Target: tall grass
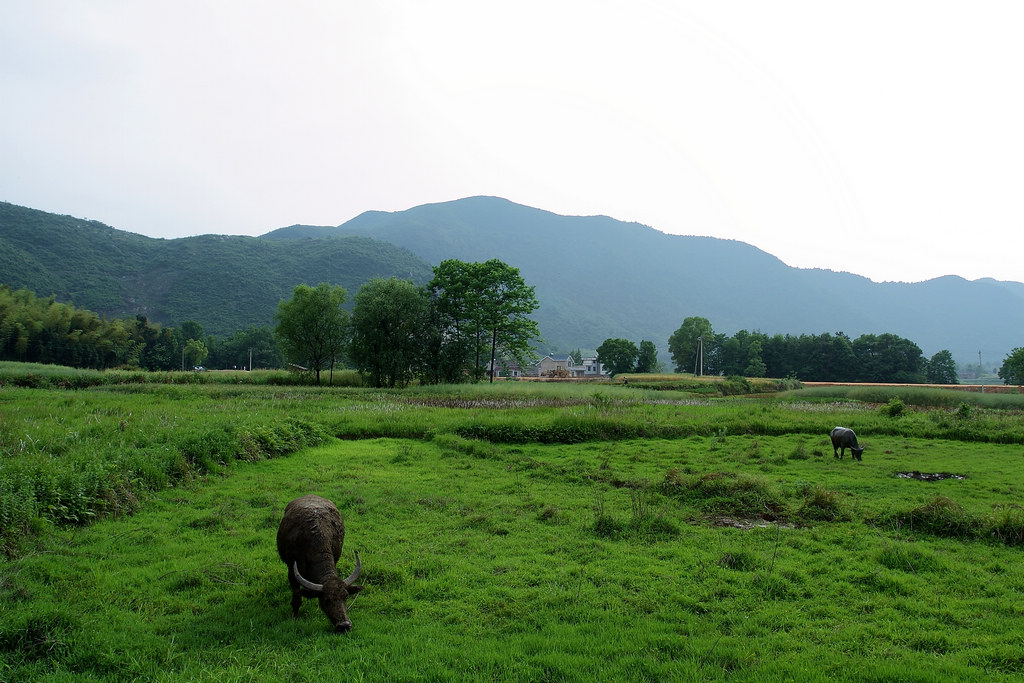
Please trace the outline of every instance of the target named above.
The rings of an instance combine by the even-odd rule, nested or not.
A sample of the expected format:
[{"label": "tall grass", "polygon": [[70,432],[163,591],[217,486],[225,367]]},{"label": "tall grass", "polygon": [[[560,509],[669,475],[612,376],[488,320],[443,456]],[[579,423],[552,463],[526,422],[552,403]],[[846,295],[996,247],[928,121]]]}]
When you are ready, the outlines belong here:
[{"label": "tall grass", "polygon": [[[777,437],[797,434],[822,436],[838,423],[856,429],[872,455],[873,440],[885,438],[939,438],[951,441],[1024,444],[1024,424],[1017,410],[944,408],[922,409],[906,399],[908,409],[897,417],[857,400],[824,401],[799,391],[783,400],[758,399],[694,400],[690,394],[617,385],[514,382],[387,391],[352,387],[283,386],[269,383],[241,383],[245,378],[259,380],[259,373],[171,373],[161,382],[159,376],[107,373],[4,364],[1,377],[49,376],[49,380],[29,389],[12,380],[0,387],[0,551],[14,554],[50,525],[81,525],[103,517],[135,512],[152,493],[229,469],[234,462],[283,456],[328,438],[361,439],[385,437],[427,440],[444,435],[493,444],[581,444],[643,439],[715,438],[714,444],[730,435]],[[806,449],[798,456],[793,460],[810,458]]]}]

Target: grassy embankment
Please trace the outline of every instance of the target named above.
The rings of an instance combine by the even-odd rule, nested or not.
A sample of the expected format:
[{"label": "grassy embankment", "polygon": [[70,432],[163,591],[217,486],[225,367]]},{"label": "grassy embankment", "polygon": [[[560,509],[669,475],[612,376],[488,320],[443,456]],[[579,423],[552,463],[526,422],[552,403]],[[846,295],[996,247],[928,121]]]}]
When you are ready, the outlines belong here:
[{"label": "grassy embankment", "polygon": [[[1,503],[6,514],[31,513],[5,541],[10,557],[0,563],[0,680],[80,679],[249,680],[348,678],[356,680],[779,680],[1010,680],[1024,672],[1020,633],[1024,632],[1021,495],[1024,434],[1019,405],[997,409],[959,401],[948,407],[894,411],[851,399],[815,398],[699,400],[678,393],[617,387],[522,385],[427,388],[398,392],[209,384],[177,386],[131,384],[80,390],[0,388]],[[314,603],[308,601],[298,622],[290,620],[284,567],[276,557],[273,536],[285,502],[310,491],[335,499],[349,526],[342,571],[360,549],[367,587],[352,606],[353,632],[334,636]],[[832,459],[826,431],[839,422],[855,428],[868,448],[863,462]],[[912,470],[965,476],[929,482],[895,476]]]}]

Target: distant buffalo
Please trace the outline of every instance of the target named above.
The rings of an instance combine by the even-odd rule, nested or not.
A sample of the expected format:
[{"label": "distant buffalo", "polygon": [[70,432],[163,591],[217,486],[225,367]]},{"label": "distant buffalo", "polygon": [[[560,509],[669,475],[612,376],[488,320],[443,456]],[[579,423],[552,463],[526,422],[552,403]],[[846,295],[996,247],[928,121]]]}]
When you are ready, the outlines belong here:
[{"label": "distant buffalo", "polygon": [[315,495],[308,495],[294,500],[287,505],[277,533],[277,547],[280,558],[288,568],[288,578],[291,589],[293,618],[297,618],[303,597],[318,599],[321,608],[337,632],[349,631],[353,626],[347,615],[347,600],[362,590],[363,586],[354,584],[362,570],[358,550],[354,571],[347,579],[339,579],[335,568],[341,554],[345,531],[340,513],[331,501]]},{"label": "distant buffalo", "polygon": [[850,448],[852,457],[857,460],[862,460],[862,454],[865,449],[859,446],[855,432],[851,429],[843,427],[837,426],[829,433],[834,450],[834,457],[841,459],[844,457],[846,448]]}]

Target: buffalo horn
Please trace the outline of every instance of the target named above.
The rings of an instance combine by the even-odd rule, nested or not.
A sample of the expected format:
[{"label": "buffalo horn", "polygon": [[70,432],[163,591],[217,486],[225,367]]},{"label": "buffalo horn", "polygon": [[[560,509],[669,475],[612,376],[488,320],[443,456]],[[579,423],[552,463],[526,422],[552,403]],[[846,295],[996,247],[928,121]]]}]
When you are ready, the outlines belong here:
[{"label": "buffalo horn", "polygon": [[360,574],[361,570],[361,563],[358,551],[355,551],[356,559],[356,565],[352,573],[349,577],[345,579],[343,583],[347,587],[351,586],[358,578]]},{"label": "buffalo horn", "polygon": [[322,584],[313,583],[302,577],[299,571],[297,561],[293,563],[294,570],[294,574],[300,585],[314,592],[322,592],[324,587]]}]

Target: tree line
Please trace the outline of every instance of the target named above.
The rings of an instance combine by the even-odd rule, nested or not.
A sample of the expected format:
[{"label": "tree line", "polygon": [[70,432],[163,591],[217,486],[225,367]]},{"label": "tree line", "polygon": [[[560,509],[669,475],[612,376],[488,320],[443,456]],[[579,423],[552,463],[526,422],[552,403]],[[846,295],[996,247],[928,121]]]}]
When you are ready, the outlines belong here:
[{"label": "tree line", "polygon": [[[110,320],[51,297],[39,298],[32,291],[0,285],[0,359],[100,369],[124,367],[158,371],[188,369],[204,363],[221,368],[281,368],[288,362],[309,369],[317,376],[338,366],[356,368],[376,387],[406,386],[409,382],[448,383],[487,378],[492,359],[525,363],[533,359],[533,345],[540,333],[530,315],[538,306],[533,287],[526,285],[517,270],[494,258],[482,264],[448,260],[434,268],[434,278],[423,288],[396,278],[372,280],[359,287],[351,314],[343,307],[349,295],[343,288],[326,284],[296,286],[290,299],[279,303],[276,328],[252,326],[226,337],[206,336],[200,324],[188,320],[175,327],[153,323],[144,316]],[[792,377],[807,381],[893,382],[957,384],[956,365],[948,349],[926,359],[916,343],[893,334],[865,334],[853,339],[841,332],[799,336],[742,331],[730,336],[715,332],[707,318],[689,316],[668,340],[675,371],[753,377]],[[598,358],[612,373],[657,371],[657,350],[652,342],[608,338],[598,349]],[[1015,348],[1006,358],[998,375],[1010,384],[1024,382],[1024,348]]]},{"label": "tree line", "polygon": [[320,384],[322,372],[328,372],[332,381],[334,368],[341,363],[353,366],[373,385],[380,387],[403,387],[415,379],[424,383],[449,383],[481,379],[489,374],[495,359],[524,363],[534,356],[531,343],[539,338],[539,327],[529,316],[538,306],[533,286],[527,286],[517,269],[496,259],[473,263],[450,259],[433,268],[433,279],[423,287],[395,278],[371,280],[360,287],[350,315],[343,306],[348,294],[342,287],[327,284],[296,286],[290,299],[279,303],[275,334],[289,363],[312,371]]},{"label": "tree line", "polygon": [[88,310],[57,301],[53,295],[42,299],[29,290],[0,285],[0,360],[46,363],[93,369],[134,368],[156,371],[191,369],[206,362],[219,367],[251,367],[279,368],[283,363],[271,328],[252,326],[225,338],[206,335],[198,322],[185,321],[177,327],[165,326],[150,321],[143,315],[127,318],[108,319]]},{"label": "tree line", "polygon": [[718,375],[740,375],[748,377],[792,377],[807,381],[833,381],[958,384],[956,366],[950,350],[941,350],[928,359],[914,342],[894,334],[864,334],[854,339],[841,332],[812,335],[767,334],[742,330],[731,336],[714,332],[709,319],[689,316],[669,338],[669,349],[677,372],[691,372]]}]

